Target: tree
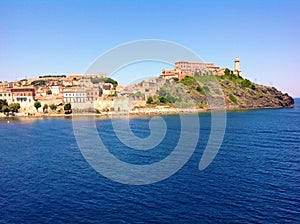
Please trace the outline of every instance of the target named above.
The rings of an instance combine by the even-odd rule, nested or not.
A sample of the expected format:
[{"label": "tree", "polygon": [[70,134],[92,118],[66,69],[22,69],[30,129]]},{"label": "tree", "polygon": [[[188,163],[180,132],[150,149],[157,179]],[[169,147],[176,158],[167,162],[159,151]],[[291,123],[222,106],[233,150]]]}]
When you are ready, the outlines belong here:
[{"label": "tree", "polygon": [[37,112],[38,110],[41,106],[41,103],[39,101],[35,101],[37,102],[34,102],[34,107],[36,108]]},{"label": "tree", "polygon": [[48,104],[44,104],[43,108],[43,112],[49,113],[48,112]]},{"label": "tree", "polygon": [[231,72],[227,67],[224,72],[224,76],[225,75],[229,76],[231,73]]},{"label": "tree", "polygon": [[153,99],[150,95],[150,98],[149,96],[146,103],[149,104],[153,103]]},{"label": "tree", "polygon": [[68,103],[64,105],[65,114],[69,114],[72,113],[71,106],[71,105],[72,104]]},{"label": "tree", "polygon": [[20,104],[18,103],[13,103],[9,105],[9,110],[12,112],[16,112],[17,113],[20,108]]},{"label": "tree", "polygon": [[47,95],[51,95],[52,93],[52,91],[51,90],[47,90],[46,93]]},{"label": "tree", "polygon": [[4,100],[0,99],[0,111],[3,112],[4,112],[3,109],[4,106],[8,106],[8,104],[6,100]]},{"label": "tree", "polygon": [[50,109],[53,111],[57,109],[57,106],[54,104],[50,104]]},{"label": "tree", "polygon": [[118,84],[119,83],[115,80],[109,77],[107,79],[106,77],[105,83],[109,83],[113,84],[113,85],[115,88]]},{"label": "tree", "polygon": [[159,101],[162,103],[167,103],[167,99],[164,97],[159,97]]},{"label": "tree", "polygon": [[5,106],[2,106],[2,112],[4,112],[4,114],[8,115],[9,111],[10,111],[8,106],[7,105],[3,105]]}]

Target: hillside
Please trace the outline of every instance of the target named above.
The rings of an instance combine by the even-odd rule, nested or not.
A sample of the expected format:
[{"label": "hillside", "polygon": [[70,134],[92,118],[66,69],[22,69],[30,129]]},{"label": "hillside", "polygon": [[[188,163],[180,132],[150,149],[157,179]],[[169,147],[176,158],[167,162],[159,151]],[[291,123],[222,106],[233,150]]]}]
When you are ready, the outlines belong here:
[{"label": "hillside", "polygon": [[192,77],[187,76],[180,81],[172,79],[165,83],[163,87],[158,90],[156,95],[147,99],[147,103],[150,107],[151,104],[156,105],[167,104],[173,106],[184,108],[190,107],[207,109],[209,109],[207,97],[218,98],[224,97],[226,103],[227,109],[245,109],[268,108],[294,107],[294,100],[289,95],[278,90],[274,87],[269,87],[256,84],[248,80],[233,74],[227,74],[223,76],[204,76],[196,75]]}]

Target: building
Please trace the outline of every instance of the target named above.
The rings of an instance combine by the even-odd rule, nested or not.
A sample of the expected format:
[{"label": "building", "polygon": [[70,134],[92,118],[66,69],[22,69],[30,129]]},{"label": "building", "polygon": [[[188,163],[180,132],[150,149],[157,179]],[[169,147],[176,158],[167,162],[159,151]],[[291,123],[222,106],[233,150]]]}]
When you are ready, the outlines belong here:
[{"label": "building", "polygon": [[187,73],[190,75],[193,75],[197,72],[202,73],[210,69],[216,68],[214,64],[213,63],[201,62],[191,62],[183,61],[179,61],[175,63],[175,68],[180,69],[182,72]]},{"label": "building", "polygon": [[102,94],[105,95],[109,95],[113,93],[114,91],[113,84],[109,83],[104,83],[100,85],[100,86],[102,90]]},{"label": "building", "polygon": [[32,87],[22,87],[18,88],[11,88],[10,90],[12,95],[13,101],[13,102],[17,102],[21,104],[32,104],[35,100],[36,92],[35,94],[36,89]]},{"label": "building", "polygon": [[84,78],[90,78],[88,79],[95,78],[107,78],[107,75],[103,73],[100,73],[96,74],[85,74],[81,77]]},{"label": "building", "polygon": [[176,69],[176,68],[172,70],[164,70],[163,68],[161,76],[165,79],[179,79],[179,75],[181,72],[181,70],[180,69]]},{"label": "building", "polygon": [[240,69],[240,60],[237,56],[234,61],[234,69],[233,73],[238,76],[242,76],[242,71]]},{"label": "building", "polygon": [[63,101],[66,103],[85,103],[86,101],[87,95],[85,90],[83,89],[72,88],[68,88],[64,90],[63,95]]},{"label": "building", "polygon": [[3,100],[7,100],[5,101],[9,104],[13,102],[13,99],[12,94],[10,90],[11,89],[1,88],[0,91],[0,99]]},{"label": "building", "polygon": [[82,78],[82,74],[70,74],[69,77],[69,79],[76,80],[80,80]]},{"label": "building", "polygon": [[63,78],[62,81],[62,85],[65,86],[73,86],[73,79],[67,78]]},{"label": "building", "polygon": [[[227,68],[222,68],[214,65],[213,63],[203,62],[195,62],[179,61],[175,63],[175,68],[172,70],[162,70],[162,74],[161,76],[165,79],[172,79],[176,78],[180,81],[182,79],[187,76],[194,76],[195,74],[202,75],[208,75],[223,76],[226,69]],[[235,65],[236,67],[237,65],[236,72],[241,75],[241,71],[239,69],[239,58]]]},{"label": "building", "polygon": [[86,89],[86,95],[87,99],[85,99],[89,102],[93,102],[97,100],[99,96],[101,96],[102,91],[101,88],[96,86],[97,87],[87,88]]}]

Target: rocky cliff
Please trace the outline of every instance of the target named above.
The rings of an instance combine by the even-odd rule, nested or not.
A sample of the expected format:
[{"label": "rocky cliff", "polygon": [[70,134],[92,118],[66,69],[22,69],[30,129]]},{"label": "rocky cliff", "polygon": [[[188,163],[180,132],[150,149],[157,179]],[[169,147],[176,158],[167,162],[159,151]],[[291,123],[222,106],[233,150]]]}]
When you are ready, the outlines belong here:
[{"label": "rocky cliff", "polygon": [[176,80],[170,80],[158,91],[156,96],[153,96],[147,100],[148,104],[166,104],[180,106],[185,108],[189,107],[189,102],[192,102],[198,108],[208,109],[208,96],[214,99],[219,98],[224,98],[228,109],[245,109],[268,108],[273,108],[294,107],[294,99],[286,93],[283,93],[275,88],[256,84],[246,79],[232,74],[222,76],[202,76],[186,77],[180,81]]}]

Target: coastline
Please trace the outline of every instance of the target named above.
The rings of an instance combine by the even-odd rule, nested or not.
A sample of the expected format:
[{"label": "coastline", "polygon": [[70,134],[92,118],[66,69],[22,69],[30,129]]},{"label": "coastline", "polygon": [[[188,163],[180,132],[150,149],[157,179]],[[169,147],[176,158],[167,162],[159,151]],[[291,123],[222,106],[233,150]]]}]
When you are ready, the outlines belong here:
[{"label": "coastline", "polygon": [[[197,109],[192,108],[184,109],[168,108],[158,109],[154,109],[145,108],[136,110],[128,111],[112,112],[91,113],[93,112],[79,113],[66,114],[58,113],[41,113],[29,116],[22,113],[17,113],[13,116],[11,115],[7,116],[2,113],[0,115],[0,120],[21,119],[37,119],[60,118],[93,117],[97,119],[119,118],[126,117],[147,117],[151,116],[170,115],[187,114],[185,115],[192,114],[199,114],[210,113],[212,110],[207,108]],[[247,108],[231,107],[224,109],[222,108],[218,110],[218,109],[213,110],[215,112],[243,112],[255,110],[276,109],[293,108],[294,106],[288,107],[267,107]]]}]

